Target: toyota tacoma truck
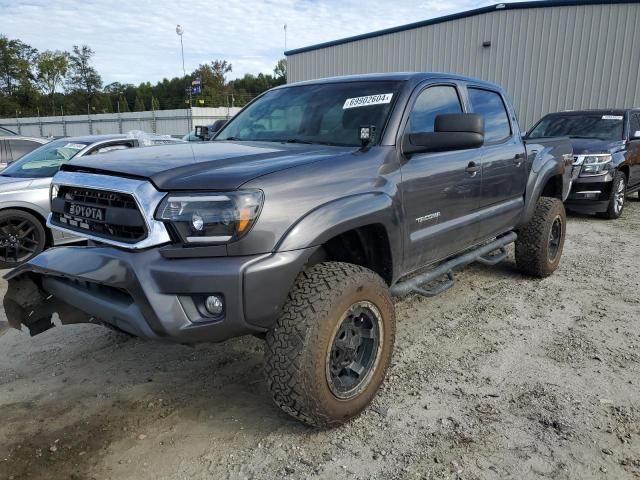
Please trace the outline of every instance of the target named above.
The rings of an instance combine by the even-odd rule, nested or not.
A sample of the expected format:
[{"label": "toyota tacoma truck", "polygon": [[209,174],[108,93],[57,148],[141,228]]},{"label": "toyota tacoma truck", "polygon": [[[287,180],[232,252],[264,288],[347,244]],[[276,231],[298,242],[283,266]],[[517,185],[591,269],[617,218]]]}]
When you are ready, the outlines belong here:
[{"label": "toyota tacoma truck", "polygon": [[609,109],[559,112],[546,115],[532,128],[527,138],[531,142],[558,136],[568,137],[572,144],[574,153],[573,186],[565,205],[569,210],[584,213],[594,213],[601,218],[616,219],[622,215],[625,204],[626,195],[640,191],[640,109]]},{"label": "toyota tacoma truck", "polygon": [[211,142],[114,152],[97,163],[83,158],[66,163],[52,181],[49,227],[88,239],[89,246],[51,248],[9,273],[4,305],[9,323],[34,335],[53,327],[52,314],[57,313],[61,324],[93,322],[150,339],[187,344],[221,341],[250,333],[266,339],[265,380],[275,403],[287,413],[311,426],[328,427],[350,420],[368,406],[382,383],[394,349],[395,319],[392,297],[412,294],[432,296],[454,286],[456,270],[475,261],[493,265],[506,258],[508,245],[515,242],[515,263],[523,273],[541,278],[555,271],[562,255],[566,225],[563,203],[571,187],[572,147],[566,138],[523,143],[513,107],[501,87],[452,74],[404,73],[332,78],[284,86],[266,92],[229,121]]}]

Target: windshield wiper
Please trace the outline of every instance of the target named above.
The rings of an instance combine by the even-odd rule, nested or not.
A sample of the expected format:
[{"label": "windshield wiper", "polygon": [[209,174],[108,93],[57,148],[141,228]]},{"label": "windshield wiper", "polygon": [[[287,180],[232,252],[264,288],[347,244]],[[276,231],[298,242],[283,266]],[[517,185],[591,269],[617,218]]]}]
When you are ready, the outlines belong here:
[{"label": "windshield wiper", "polygon": [[318,143],[320,142],[316,142],[305,140],[290,138],[288,139],[265,139],[264,141],[272,142],[277,143],[290,143],[307,144],[311,144]]}]

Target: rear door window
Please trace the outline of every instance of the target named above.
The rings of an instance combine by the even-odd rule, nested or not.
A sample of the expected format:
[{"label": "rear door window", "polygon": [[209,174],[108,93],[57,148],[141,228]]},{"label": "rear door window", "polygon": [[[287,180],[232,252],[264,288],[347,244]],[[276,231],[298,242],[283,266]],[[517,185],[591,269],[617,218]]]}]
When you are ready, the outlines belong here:
[{"label": "rear door window", "polygon": [[473,112],[483,116],[485,124],[485,143],[493,143],[505,140],[511,136],[511,129],[508,114],[500,93],[488,90],[476,88],[468,88],[470,102]]}]

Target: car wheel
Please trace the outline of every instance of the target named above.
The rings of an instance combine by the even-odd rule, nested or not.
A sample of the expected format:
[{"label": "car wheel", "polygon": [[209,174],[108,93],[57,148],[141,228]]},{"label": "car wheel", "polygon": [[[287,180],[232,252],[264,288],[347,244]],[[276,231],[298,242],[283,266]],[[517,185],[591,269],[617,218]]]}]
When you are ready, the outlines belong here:
[{"label": "car wheel", "polygon": [[46,234],[45,229],[40,220],[30,213],[20,210],[5,210],[0,213],[0,269],[12,268],[22,264],[28,261],[43,251],[46,245]]},{"label": "car wheel", "polygon": [[558,267],[564,246],[566,231],[566,214],[564,206],[561,200],[548,197],[541,197],[538,201],[534,214],[529,223],[519,230],[515,246],[515,256],[517,268],[522,272],[532,276],[545,277],[553,273]]},{"label": "car wheel", "polygon": [[353,418],[369,405],[383,381],[392,355],[395,336],[395,311],[387,285],[377,274],[365,268],[347,263],[329,262],[316,265],[300,274],[288,297],[282,313],[274,328],[267,333],[265,367],[267,385],[276,404],[284,411],[302,422],[315,427],[327,427],[339,425]]},{"label": "car wheel", "polygon": [[623,172],[617,171],[614,177],[608,206],[605,212],[598,213],[598,217],[609,219],[617,219],[622,215],[625,204],[627,184],[625,175]]}]

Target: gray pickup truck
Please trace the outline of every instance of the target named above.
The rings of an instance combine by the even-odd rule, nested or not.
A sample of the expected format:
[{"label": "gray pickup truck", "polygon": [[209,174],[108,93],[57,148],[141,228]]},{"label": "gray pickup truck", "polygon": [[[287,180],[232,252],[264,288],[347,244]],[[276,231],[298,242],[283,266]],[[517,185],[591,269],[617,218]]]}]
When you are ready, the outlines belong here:
[{"label": "gray pickup truck", "polygon": [[563,202],[571,188],[572,145],[564,138],[524,143],[512,105],[500,86],[449,74],[405,73],[334,78],[284,86],[266,92],[231,120],[211,142],[110,153],[98,164],[82,158],[66,163],[52,181],[50,227],[89,239],[89,246],[52,248],[11,272],[4,306],[10,325],[38,334],[52,327],[52,314],[57,311],[61,323],[95,322],[145,338],[181,343],[216,342],[251,333],[266,339],[265,369],[268,387],[278,407],[312,426],[333,426],[353,418],[369,404],[382,383],[392,355],[395,332],[393,295],[436,295],[454,285],[456,269],[476,261],[492,265],[506,258],[508,245],[515,242],[515,263],[523,273],[544,278],[558,267],[564,243],[566,223]]}]

